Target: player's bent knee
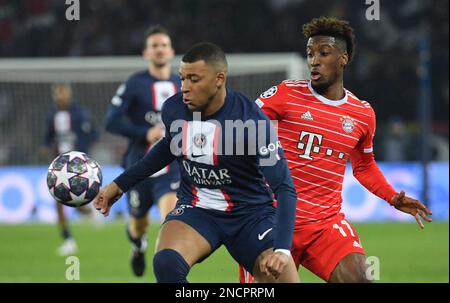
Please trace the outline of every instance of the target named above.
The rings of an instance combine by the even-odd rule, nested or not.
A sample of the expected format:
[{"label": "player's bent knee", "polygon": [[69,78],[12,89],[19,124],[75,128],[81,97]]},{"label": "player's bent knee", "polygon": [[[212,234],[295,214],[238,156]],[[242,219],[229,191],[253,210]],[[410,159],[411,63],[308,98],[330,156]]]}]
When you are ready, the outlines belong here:
[{"label": "player's bent knee", "polygon": [[172,249],[163,249],[155,254],[153,259],[153,263],[154,273],[158,283],[186,283],[188,282],[186,278],[190,268],[188,264],[181,255],[176,251]]},{"label": "player's bent knee", "polygon": [[346,275],[332,275],[332,276],[329,281],[331,283],[371,283],[375,281],[373,281],[368,279],[365,275],[366,274],[356,273],[350,273]]},{"label": "player's bent knee", "polygon": [[355,253],[346,256],[341,260],[331,274],[329,281],[331,283],[369,283],[374,281],[368,279],[366,272],[365,256],[361,254]]}]

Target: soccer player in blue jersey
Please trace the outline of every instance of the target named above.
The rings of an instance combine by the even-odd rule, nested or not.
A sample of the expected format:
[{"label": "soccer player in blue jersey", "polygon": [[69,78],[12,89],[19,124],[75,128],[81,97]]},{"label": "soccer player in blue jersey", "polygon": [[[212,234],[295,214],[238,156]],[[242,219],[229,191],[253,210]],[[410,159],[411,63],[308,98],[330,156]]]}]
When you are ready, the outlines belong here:
[{"label": "soccer player in blue jersey", "polygon": [[[181,178],[177,206],[167,217],[160,230],[153,262],[155,275],[158,282],[187,282],[187,276],[191,267],[205,259],[223,244],[235,260],[239,262],[256,277],[258,282],[298,282],[298,276],[290,253],[295,215],[296,193],[284,156],[271,123],[254,102],[243,95],[226,88],[227,64],[224,52],[213,43],[198,43],[183,56],[179,71],[183,91],[166,100],[162,110],[162,119],[166,129],[165,135],[146,156],[100,191],[93,205],[106,216],[114,202],[134,185],[176,159],[179,164]],[[277,209],[273,204],[274,193],[278,203]]]},{"label": "soccer player in blue jersey", "polygon": [[[53,158],[60,154],[75,150],[87,153],[92,144],[98,139],[98,134],[92,123],[91,113],[85,108],[73,101],[71,85],[66,83],[57,83],[52,86],[52,94],[54,106],[50,111],[47,118],[47,124],[45,133],[44,144],[39,151],[43,157],[51,156]],[[56,201],[57,217],[57,221],[60,229],[63,242],[57,249],[57,254],[61,256],[65,256],[77,253],[78,247],[69,227],[69,221],[64,211],[65,206]],[[90,208],[84,206],[76,209],[82,214],[87,215],[92,213]]]},{"label": "soccer player in blue jersey", "polygon": [[[128,168],[141,158],[152,148],[153,144],[161,138],[164,132],[160,111],[165,100],[180,90],[180,81],[178,76],[171,73],[171,61],[174,55],[174,51],[171,45],[171,39],[167,30],[159,25],[150,28],[145,37],[143,56],[148,62],[147,70],[134,74],[119,87],[111,102],[110,109],[107,116],[106,127],[107,131],[125,137],[129,139],[128,149],[124,156],[123,167]],[[145,271],[146,232],[149,224],[148,212],[154,202],[159,208],[160,216],[163,221],[167,213],[173,209],[177,201],[176,194],[179,184],[179,173],[176,162],[164,167],[158,172],[131,188],[127,197],[128,207],[130,218],[126,230],[128,238],[132,244],[131,268],[136,276],[142,276]]]}]

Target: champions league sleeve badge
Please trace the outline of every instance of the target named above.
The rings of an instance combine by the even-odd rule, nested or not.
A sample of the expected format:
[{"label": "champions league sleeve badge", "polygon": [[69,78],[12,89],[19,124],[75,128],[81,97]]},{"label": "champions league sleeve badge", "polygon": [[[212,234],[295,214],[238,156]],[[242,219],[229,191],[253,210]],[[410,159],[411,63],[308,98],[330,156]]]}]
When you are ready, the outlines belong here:
[{"label": "champions league sleeve badge", "polygon": [[269,98],[276,94],[277,90],[277,87],[275,86],[273,86],[267,90],[260,95],[260,97],[264,99]]}]

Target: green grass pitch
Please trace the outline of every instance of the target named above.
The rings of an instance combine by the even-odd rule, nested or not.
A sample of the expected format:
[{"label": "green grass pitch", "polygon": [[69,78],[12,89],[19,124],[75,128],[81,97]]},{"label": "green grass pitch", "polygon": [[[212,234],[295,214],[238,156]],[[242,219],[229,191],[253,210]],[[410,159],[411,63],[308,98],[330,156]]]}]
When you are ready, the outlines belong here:
[{"label": "green grass pitch", "polygon": [[[426,225],[425,230],[420,230],[416,224],[408,223],[392,223],[354,224],[368,256],[377,256],[380,261],[380,282],[449,282],[449,222],[434,222]],[[66,258],[57,256],[55,251],[60,242],[57,225],[43,224],[24,224],[22,225],[0,225],[0,282],[65,282],[74,283],[65,279],[66,270],[71,265],[66,265]],[[148,235],[149,247],[147,254],[147,270],[144,278],[134,278],[129,267],[130,247],[124,234],[124,221],[112,221],[99,227],[89,222],[77,222],[72,225],[72,232],[76,239],[80,250],[76,255],[80,262],[80,282],[122,282],[126,283],[155,282],[151,265],[151,260],[154,243],[159,226],[154,223]],[[190,282],[237,282],[237,266],[223,247],[203,262],[193,267],[188,277]],[[320,282],[322,281],[303,268],[299,272],[302,282]]]}]

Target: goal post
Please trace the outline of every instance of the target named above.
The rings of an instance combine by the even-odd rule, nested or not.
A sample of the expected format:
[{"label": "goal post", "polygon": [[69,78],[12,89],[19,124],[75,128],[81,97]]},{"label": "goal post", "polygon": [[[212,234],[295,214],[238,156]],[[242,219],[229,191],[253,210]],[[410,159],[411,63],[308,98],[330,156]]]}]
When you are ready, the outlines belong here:
[{"label": "goal post", "polygon": [[[99,82],[107,80],[116,80],[120,81],[132,73],[140,70],[145,69],[146,63],[140,56],[122,56],[120,57],[106,57],[54,58],[0,59],[0,81],[5,82],[52,82],[56,79],[60,81],[68,81],[72,82],[81,81],[86,81]],[[295,53],[278,53],[258,54],[228,54],[227,58],[229,66],[229,76],[277,72],[281,72],[285,73],[285,79],[298,79],[307,75],[307,69],[305,61],[302,57]],[[178,55],[174,58],[172,66],[173,71],[177,72],[182,57]]]},{"label": "goal post", "polygon": [[[125,139],[104,132],[105,118],[111,99],[120,84],[135,72],[146,69],[146,63],[140,56],[124,56],[122,57],[36,58],[23,58],[0,59],[0,165],[23,165],[48,164],[38,156],[38,150],[43,141],[47,113],[52,106],[51,87],[54,83],[71,83],[73,91],[73,99],[90,110],[94,119],[94,124],[100,135],[100,139],[91,153],[99,162],[106,164],[115,164],[119,163],[126,144]],[[285,79],[299,79],[307,76],[307,67],[304,59],[296,53],[271,53],[267,54],[227,54],[229,66],[227,87],[245,93],[250,99],[254,99],[262,92]],[[176,56],[173,61],[173,71],[177,73],[181,56]]]}]

